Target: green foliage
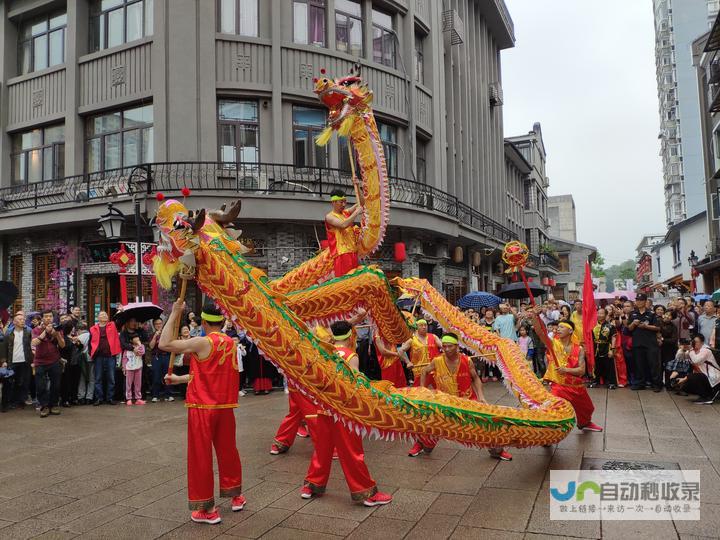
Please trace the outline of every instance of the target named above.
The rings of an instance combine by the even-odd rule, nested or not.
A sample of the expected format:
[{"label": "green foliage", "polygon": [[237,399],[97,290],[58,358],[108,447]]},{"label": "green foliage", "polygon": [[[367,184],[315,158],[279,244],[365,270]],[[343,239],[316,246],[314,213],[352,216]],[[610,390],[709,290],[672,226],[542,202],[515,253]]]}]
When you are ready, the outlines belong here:
[{"label": "green foliage", "polygon": [[599,277],[606,276],[606,272],[604,268],[605,261],[600,252],[597,252],[594,260],[591,266],[591,272],[593,277]]},{"label": "green foliage", "polygon": [[621,263],[609,267],[605,270],[606,280],[606,284],[608,292],[614,292],[613,279],[635,279],[636,261],[633,259],[629,259]]}]

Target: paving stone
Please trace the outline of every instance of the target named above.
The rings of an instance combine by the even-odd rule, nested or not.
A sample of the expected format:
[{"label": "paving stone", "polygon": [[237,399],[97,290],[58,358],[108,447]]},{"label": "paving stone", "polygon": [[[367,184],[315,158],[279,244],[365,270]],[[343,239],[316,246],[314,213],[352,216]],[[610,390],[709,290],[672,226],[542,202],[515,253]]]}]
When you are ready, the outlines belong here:
[{"label": "paving stone", "polygon": [[653,540],[676,539],[678,535],[672,521],[644,521],[625,520],[621,521],[602,521],[602,535],[603,539],[616,540],[624,540],[631,538],[634,540]]},{"label": "paving stone", "polygon": [[249,517],[225,532],[225,534],[249,538],[259,538],[271,529],[278,525],[293,513],[288,510],[277,508],[265,508],[254,513]]},{"label": "paving stone", "polygon": [[78,537],[80,540],[104,538],[102,539],[154,538],[158,537],[180,526],[178,522],[128,514],[90,530]]},{"label": "paving stone", "polygon": [[481,487],[481,483],[475,478],[471,476],[455,476],[438,474],[434,476],[424,485],[423,489],[429,491],[452,493],[470,495],[475,495]]},{"label": "paving stone", "polygon": [[378,517],[416,521],[422,517],[438,496],[438,493],[417,490],[403,489],[399,489],[393,495],[393,500],[391,504],[385,505],[378,508],[375,515]]},{"label": "paving stone", "polygon": [[37,517],[51,522],[64,523],[68,523],[87,514],[122,500],[114,490],[110,489],[95,493],[91,496],[76,500],[62,506],[57,507],[47,512],[41,514]]},{"label": "paving stone", "polygon": [[527,532],[539,533],[549,535],[554,537],[567,535],[572,530],[572,536],[587,538],[600,538],[601,533],[599,521],[568,521],[550,520],[549,499],[549,482],[545,482],[539,491],[527,528]]},{"label": "paving stone", "polygon": [[186,478],[181,477],[141,492],[135,495],[118,502],[118,504],[135,508],[142,508],[156,501],[171,495],[186,488],[187,483]]},{"label": "paving stone", "polygon": [[386,540],[400,539],[404,538],[414,525],[413,522],[402,520],[371,516],[360,524],[347,538],[347,540],[364,540],[376,538]]},{"label": "paving stone", "polygon": [[307,535],[306,531],[283,527],[275,527],[260,538],[264,540],[297,540],[304,537],[323,540],[335,540],[343,538],[342,536],[320,533],[316,532],[311,535]]},{"label": "paving stone", "polygon": [[461,525],[513,531],[525,531],[528,520],[531,514],[536,496],[532,491],[508,489],[488,488],[482,488],[461,519]]},{"label": "paving stone", "polygon": [[700,517],[700,521],[675,521],[675,526],[679,534],[688,534],[700,536],[718,537],[718,531],[720,531],[720,505],[705,503],[701,502]]},{"label": "paving stone", "polygon": [[289,510],[296,511],[303,507],[311,502],[310,500],[301,498],[299,494],[299,489],[291,491],[282,497],[269,504],[270,507],[283,508]]},{"label": "paving stone", "polygon": [[472,527],[459,525],[455,530],[451,536],[451,540],[523,540],[523,533]]},{"label": "paving stone", "polygon": [[656,436],[652,438],[652,445],[653,451],[658,453],[682,456],[704,457],[706,454],[701,445],[694,438],[686,438],[672,437],[672,438]]},{"label": "paving stone", "polygon": [[0,540],[24,540],[36,537],[54,528],[54,525],[48,522],[34,518],[30,518],[18,523],[14,523],[6,527],[0,528]]},{"label": "paving stone", "polygon": [[437,514],[425,514],[417,523],[406,537],[409,540],[443,540],[450,537],[458,524],[460,520],[460,516],[452,516]]},{"label": "paving stone", "polygon": [[252,510],[257,511],[269,505],[284,496],[293,492],[300,498],[299,494],[300,486],[293,484],[282,483],[271,481],[263,481],[252,488],[243,491],[247,501],[247,508]]},{"label": "paving stone", "polygon": [[349,494],[345,493],[340,494],[336,493],[326,493],[324,496],[312,499],[310,503],[298,510],[299,513],[331,517],[341,516],[346,519],[362,522],[378,508],[376,507],[366,507],[361,504],[352,502]]},{"label": "paving stone", "polygon": [[23,496],[14,498],[3,503],[3,517],[13,521],[22,521],[28,518],[42,514],[75,501],[75,498],[39,492],[34,492]]},{"label": "paving stone", "polygon": [[446,493],[441,493],[437,499],[433,503],[428,510],[428,513],[449,515],[454,516],[462,516],[475,498],[471,496]]},{"label": "paving stone", "polygon": [[34,540],[68,540],[76,537],[77,535],[73,533],[65,531],[57,530],[51,530],[44,533],[34,537]]},{"label": "paving stone", "polygon": [[359,522],[345,519],[339,517],[331,518],[323,516],[317,516],[295,513],[280,524],[283,527],[304,531],[318,533],[323,533],[346,536],[359,526]]},{"label": "paving stone", "polygon": [[551,456],[528,455],[524,455],[516,458],[509,462],[500,462],[482,486],[487,487],[495,487],[511,489],[520,489],[533,491],[537,491],[544,479],[546,470],[551,460]]},{"label": "paving stone", "polygon": [[81,534],[130,513],[133,509],[126,506],[114,505],[110,505],[86,514],[70,522],[59,527],[61,529],[76,533]]},{"label": "paving stone", "polygon": [[648,436],[638,435],[621,435],[607,433],[605,441],[605,448],[607,451],[616,452],[624,451],[636,453],[652,453],[652,447]]},{"label": "paving stone", "polygon": [[[135,510],[132,514],[152,518],[157,518],[181,522],[186,521],[189,517],[190,511],[188,507],[186,491],[181,490],[162,498],[148,505]],[[220,500],[216,498],[216,503]]]},{"label": "paving stone", "polygon": [[[224,535],[224,533],[246,519],[253,515],[253,512],[244,510],[239,512],[232,512],[229,508],[225,509],[221,509],[222,523],[211,526],[204,524],[199,524],[188,520],[182,525],[159,537],[159,540],[208,540]],[[237,538],[235,537],[227,536],[227,538]]]}]

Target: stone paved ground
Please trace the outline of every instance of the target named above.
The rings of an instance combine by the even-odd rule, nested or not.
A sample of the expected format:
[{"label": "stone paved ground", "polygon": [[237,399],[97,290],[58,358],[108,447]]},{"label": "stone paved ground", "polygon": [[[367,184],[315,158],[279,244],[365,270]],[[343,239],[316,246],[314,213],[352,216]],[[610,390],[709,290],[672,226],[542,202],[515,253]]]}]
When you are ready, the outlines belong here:
[{"label": "stone paved ground", "polygon": [[[602,435],[575,431],[557,447],[514,450],[514,461],[500,464],[482,452],[443,443],[429,456],[406,458],[407,443],[365,442],[368,465],[381,488],[395,494],[392,505],[371,509],[351,504],[339,467],[335,463],[328,495],[308,502],[299,498],[299,489],[311,453],[311,441],[300,439],[288,455],[270,456],[267,448],[286,409],[286,399],[281,391],[266,397],[244,396],[237,412],[239,445],[244,471],[244,485],[248,503],[244,511],[233,514],[223,502],[223,523],[212,527],[189,523],[185,496],[185,411],[181,403],[148,404],[144,407],[78,407],[63,411],[62,416],[42,419],[30,411],[16,411],[0,416],[0,539],[51,538],[166,538],[370,538],[535,539],[567,537],[600,538],[720,538],[720,406],[700,406],[664,393],[592,390],[597,422],[608,427]],[[696,522],[552,522],[548,516],[548,471],[552,468],[578,468],[583,456],[678,461],[684,467],[702,470],[702,521]],[[488,399],[510,405],[513,401],[499,384],[487,386]]]}]

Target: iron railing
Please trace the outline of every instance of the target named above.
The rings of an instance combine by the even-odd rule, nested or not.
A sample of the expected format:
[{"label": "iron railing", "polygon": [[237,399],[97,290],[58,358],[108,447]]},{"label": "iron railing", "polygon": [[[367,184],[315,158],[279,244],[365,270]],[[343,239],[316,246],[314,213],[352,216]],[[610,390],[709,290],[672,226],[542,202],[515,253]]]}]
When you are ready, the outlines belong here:
[{"label": "iron railing", "polygon": [[549,253],[540,253],[540,264],[544,266],[548,266],[558,271],[560,267],[559,259],[553,255]]},{"label": "iron railing", "polygon": [[[138,193],[176,192],[185,187],[197,192],[233,192],[266,196],[298,195],[319,198],[325,196],[336,188],[352,194],[353,185],[350,173],[339,169],[267,163],[203,162],[160,162],[67,177],[41,182],[18,185],[0,189],[0,218],[7,212],[71,203],[82,203]],[[495,239],[506,242],[512,240],[515,236],[511,230],[460,201],[454,196],[432,186],[404,178],[392,177],[390,181],[390,197],[392,203],[433,211],[450,217]]]}]

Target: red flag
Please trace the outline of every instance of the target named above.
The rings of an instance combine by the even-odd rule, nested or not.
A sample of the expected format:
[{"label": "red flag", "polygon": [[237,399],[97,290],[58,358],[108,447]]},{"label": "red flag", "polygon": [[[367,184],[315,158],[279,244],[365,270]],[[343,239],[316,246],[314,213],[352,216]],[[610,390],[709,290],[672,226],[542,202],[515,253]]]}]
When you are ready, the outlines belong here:
[{"label": "red flag", "polygon": [[583,287],[583,307],[582,311],[583,331],[583,338],[585,349],[585,356],[587,364],[587,372],[592,376],[594,373],[595,360],[594,353],[593,330],[597,323],[597,314],[593,290],[593,286],[590,263],[586,261],[584,282]]}]

